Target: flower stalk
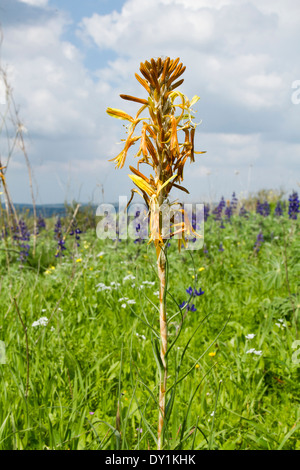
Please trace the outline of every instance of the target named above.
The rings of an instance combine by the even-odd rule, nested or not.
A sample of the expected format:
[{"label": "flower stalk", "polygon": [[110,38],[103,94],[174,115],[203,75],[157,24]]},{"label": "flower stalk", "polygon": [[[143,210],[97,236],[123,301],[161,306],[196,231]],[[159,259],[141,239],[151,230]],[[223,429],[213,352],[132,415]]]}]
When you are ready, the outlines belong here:
[{"label": "flower stalk", "polygon": [[[177,89],[183,82],[182,76],[186,67],[181,63],[179,58],[172,60],[168,57],[149,60],[140,64],[140,71],[141,75],[135,74],[136,78],[148,94],[147,99],[121,94],[122,99],[135,102],[142,105],[134,118],[122,110],[113,108],[107,108],[107,113],[111,116],[128,122],[127,131],[128,136],[123,149],[113,160],[117,169],[124,166],[129,149],[139,141],[139,147],[135,157],[138,158],[137,167],[129,166],[132,173],[129,176],[135,185],[129,203],[136,192],[144,199],[150,215],[150,230],[149,243],[153,242],[156,248],[157,266],[160,288],[160,352],[161,366],[159,394],[158,450],[162,449],[164,445],[164,430],[166,411],[167,365],[167,353],[168,337],[166,303],[166,245],[170,238],[177,238],[179,252],[182,244],[187,245],[189,235],[199,236],[194,230],[181,206],[176,210],[169,211],[169,218],[166,225],[163,215],[163,207],[170,208],[178,203],[169,201],[169,193],[173,187],[189,194],[187,189],[181,185],[183,178],[183,170],[187,160],[195,162],[195,154],[201,154],[206,152],[194,152],[194,137],[197,124],[193,122],[193,112],[192,107],[200,98],[195,95],[191,101]],[[150,172],[149,176],[144,174],[140,171],[140,165],[146,165]],[[141,134],[135,136],[134,132],[138,124],[142,125]],[[183,141],[179,142],[178,131],[182,131]],[[149,117],[141,117],[144,110],[148,111]]]}]

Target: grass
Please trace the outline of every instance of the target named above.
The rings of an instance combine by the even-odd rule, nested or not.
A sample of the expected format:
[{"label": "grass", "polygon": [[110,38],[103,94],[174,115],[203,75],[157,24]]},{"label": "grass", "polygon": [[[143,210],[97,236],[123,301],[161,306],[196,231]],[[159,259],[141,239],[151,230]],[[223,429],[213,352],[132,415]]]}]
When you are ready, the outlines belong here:
[{"label": "grass", "polygon": [[[37,253],[21,269],[16,258],[7,271],[4,251],[0,251],[0,295],[1,315],[0,338],[6,345],[6,364],[0,365],[0,449],[99,449],[155,449],[159,376],[153,354],[158,330],[158,281],[155,268],[156,257],[154,248],[128,240],[120,242],[97,240],[95,230],[89,229],[81,234],[80,247],[76,248],[70,235],[66,242],[68,249],[64,258],[55,258],[56,243],[53,238],[53,222],[47,221],[48,231],[41,231],[37,240]],[[208,252],[199,251],[178,253],[174,242],[169,249],[168,262],[170,266],[167,303],[169,323],[169,345],[174,341],[182,320],[177,304],[190,300],[186,290],[190,286],[203,289],[205,293],[191,300],[197,310],[188,312],[183,321],[181,334],[168,355],[169,364],[168,397],[174,397],[166,431],[166,449],[300,449],[299,364],[291,359],[296,350],[292,344],[298,339],[300,298],[299,288],[300,258],[299,221],[250,214],[249,220],[236,216],[222,229],[210,216],[205,225],[205,240]],[[255,238],[261,229],[265,239],[258,253],[254,251]],[[32,326],[33,322],[44,316],[49,320],[47,326]],[[13,298],[27,330],[29,361],[26,352],[26,337]],[[252,349],[261,351],[261,355],[246,352]],[[102,291],[100,283],[112,288]],[[251,340],[245,337],[250,334],[256,335]],[[224,252],[218,251],[222,241]],[[127,303],[126,297],[136,303]]]}]

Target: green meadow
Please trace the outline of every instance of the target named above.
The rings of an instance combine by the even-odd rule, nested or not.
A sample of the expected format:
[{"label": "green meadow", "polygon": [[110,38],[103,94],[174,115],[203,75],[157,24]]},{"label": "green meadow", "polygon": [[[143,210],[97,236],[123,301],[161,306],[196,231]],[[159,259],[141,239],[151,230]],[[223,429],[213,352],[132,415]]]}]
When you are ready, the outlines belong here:
[{"label": "green meadow", "polygon": [[[95,223],[87,223],[85,217],[79,214],[78,222],[81,232],[78,240],[67,234],[63,256],[57,256],[57,241],[54,237],[55,219],[46,219],[46,228],[39,230],[34,256],[31,236],[27,258],[20,263],[20,246],[11,242],[8,248],[3,237],[0,242],[0,338],[2,346],[0,370],[0,449],[28,450],[35,449],[65,450],[156,449],[159,381],[157,351],[159,341],[158,282],[154,247],[146,242],[127,240],[101,240],[96,237]],[[165,432],[165,449],[222,450],[251,450],[300,449],[300,401],[299,388],[300,368],[299,307],[300,252],[299,219],[289,219],[287,212],[277,218],[273,212],[266,217],[251,211],[246,218],[236,215],[225,221],[223,229],[211,214],[205,223],[205,249],[177,251],[177,242],[172,239],[168,251],[168,280],[167,307],[170,350],[168,354],[167,422]],[[70,221],[67,217],[62,222],[62,231],[66,230]],[[202,291],[202,295],[189,295],[188,289]],[[33,232],[33,220],[26,218],[28,229]],[[264,235],[261,244],[256,245],[258,233]]]}]

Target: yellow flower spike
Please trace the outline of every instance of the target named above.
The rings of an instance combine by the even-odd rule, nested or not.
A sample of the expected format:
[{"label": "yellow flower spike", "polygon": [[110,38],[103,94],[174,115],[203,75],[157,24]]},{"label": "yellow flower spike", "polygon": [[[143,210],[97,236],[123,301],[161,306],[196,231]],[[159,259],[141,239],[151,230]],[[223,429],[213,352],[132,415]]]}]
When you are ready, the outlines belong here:
[{"label": "yellow flower spike", "polygon": [[[169,237],[163,232],[165,229],[160,209],[165,204],[175,204],[169,201],[170,190],[174,187],[188,193],[188,189],[181,187],[184,167],[188,159],[193,163],[195,154],[205,152],[194,152],[194,135],[197,124],[192,121],[194,112],[191,108],[200,98],[196,95],[190,100],[177,89],[183,82],[182,75],[185,69],[179,58],[172,60],[168,57],[149,60],[140,64],[140,71],[142,76],[135,74],[136,79],[148,93],[148,100],[128,95],[121,94],[121,98],[142,104],[134,119],[124,111],[109,107],[106,112],[113,117],[129,121],[127,132],[128,136],[125,142],[123,150],[113,160],[116,164],[116,168],[123,168],[128,151],[139,138],[140,142],[135,157],[138,157],[137,169],[130,167],[132,174],[128,175],[138,189],[133,189],[129,203],[131,202],[135,192],[142,196],[149,210],[150,228],[149,243],[153,242],[156,250],[158,276],[160,284],[159,294],[160,334],[160,347],[161,369],[158,401],[160,409],[158,423],[158,451],[164,447],[163,429],[165,420],[167,380],[168,376],[166,354],[168,347],[168,327],[165,298],[166,278],[166,263],[165,250]],[[182,250],[180,245],[187,246],[189,235],[200,237],[193,228],[185,213],[181,208],[184,222],[176,224],[173,219],[170,224],[174,231],[172,235],[181,234],[178,244],[178,251]],[[153,176],[147,177],[139,171],[142,164],[150,166]],[[135,127],[142,123],[141,135],[134,136]],[[144,110],[148,112],[148,118],[139,117]],[[179,138],[178,132],[183,132],[183,144]]]}]

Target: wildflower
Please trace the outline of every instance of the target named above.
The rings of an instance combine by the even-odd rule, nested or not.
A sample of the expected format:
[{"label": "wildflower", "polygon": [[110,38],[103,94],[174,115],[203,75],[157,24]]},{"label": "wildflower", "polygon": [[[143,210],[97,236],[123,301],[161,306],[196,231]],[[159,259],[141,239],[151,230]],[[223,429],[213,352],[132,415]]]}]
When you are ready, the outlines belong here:
[{"label": "wildflower", "polygon": [[66,250],[65,244],[65,240],[62,233],[62,226],[60,217],[58,217],[57,221],[54,228],[55,236],[56,241],[57,239],[57,251],[55,255],[57,257],[62,256],[63,258],[64,254],[63,251]]},{"label": "wildflower", "polygon": [[262,351],[258,351],[254,349],[256,348],[251,348],[250,350],[246,351],[246,354],[250,354],[261,355],[262,353]]},{"label": "wildflower", "polygon": [[[150,219],[150,237],[149,241],[154,243],[156,251],[157,266],[160,283],[160,322],[161,356],[163,367],[159,390],[159,401],[158,451],[163,447],[163,440],[162,431],[165,419],[167,364],[165,357],[167,350],[167,323],[164,291],[166,284],[166,266],[165,249],[168,242],[163,233],[163,226],[159,212],[161,208],[169,199],[170,192],[173,187],[188,193],[186,188],[182,187],[184,164],[189,160],[194,163],[196,153],[194,149],[194,137],[197,124],[193,122],[192,107],[200,98],[196,95],[191,101],[176,89],[183,83],[183,79],[179,78],[184,73],[185,69],[179,58],[172,60],[168,58],[151,59],[140,64],[140,71],[142,76],[135,74],[136,79],[146,90],[149,95],[148,100],[124,94],[120,95],[122,99],[139,103],[141,107],[134,118],[120,109],[108,108],[107,112],[110,116],[128,121],[127,131],[128,135],[123,149],[113,160],[118,168],[122,168],[125,164],[128,151],[137,141],[141,141],[136,156],[138,157],[137,168],[129,166],[132,173],[129,177],[136,187],[132,191],[131,201],[135,193],[139,194],[146,203]],[[172,236],[179,234],[178,247],[180,252],[182,241],[185,247],[189,235],[199,236],[194,230],[190,221],[185,216],[183,221],[175,223],[175,214],[172,221]],[[149,165],[151,174],[147,177],[140,170],[142,164]],[[174,202],[170,204],[179,206],[177,211],[179,215],[186,215],[181,205]],[[139,123],[142,123],[141,134],[137,136],[133,133]],[[139,117],[144,110],[149,111],[149,117],[145,119]],[[178,129],[184,133],[182,143],[178,137]],[[176,99],[180,100],[180,104],[175,104]]]},{"label": "wildflower", "polygon": [[245,209],[244,205],[242,205],[239,212],[239,216],[241,217],[248,218],[249,214],[249,212]]},{"label": "wildflower", "polygon": [[143,281],[142,284],[145,285],[154,286],[155,285],[155,281]]},{"label": "wildflower", "polygon": [[72,229],[69,234],[71,236],[75,235],[75,238],[76,242],[78,248],[80,245],[79,240],[80,242],[80,235],[82,232],[77,226],[77,222],[75,219],[72,223]]},{"label": "wildflower", "polygon": [[216,354],[216,352],[211,352],[208,354],[210,357],[214,357]]},{"label": "wildflower", "polygon": [[90,415],[94,415],[94,412],[90,411],[89,413]]},{"label": "wildflower", "polygon": [[209,216],[210,208],[208,204],[204,204],[204,221],[206,222]]},{"label": "wildflower", "polygon": [[104,285],[106,284],[100,283],[95,286],[98,287],[97,292],[102,291],[109,290],[113,289],[109,286]]},{"label": "wildflower", "polygon": [[139,428],[136,428],[137,431],[141,433],[143,432],[143,429],[138,427]]},{"label": "wildflower", "polygon": [[248,340],[252,339],[257,335],[253,334],[249,334],[244,337]]},{"label": "wildflower", "polygon": [[289,197],[289,208],[288,210],[289,218],[292,219],[296,220],[297,219],[297,215],[300,211],[299,209],[300,205],[298,194],[297,192],[293,192]]},{"label": "wildflower", "polygon": [[224,244],[220,243],[219,248],[219,252],[223,252],[224,250],[223,245]]},{"label": "wildflower", "polygon": [[198,292],[196,288],[194,291],[194,292],[196,296],[200,296],[204,294],[204,292],[200,287]]},{"label": "wildflower", "polygon": [[232,209],[232,211],[236,210],[237,209],[238,201],[237,197],[236,196],[235,192],[233,192],[231,201],[230,205]]},{"label": "wildflower", "polygon": [[275,216],[279,217],[283,215],[283,209],[282,204],[280,200],[278,200],[276,205],[275,210],[274,212]]},{"label": "wildflower", "polygon": [[46,224],[44,219],[40,214],[37,220],[37,233],[39,233],[39,231],[44,229],[46,228]]},{"label": "wildflower", "polygon": [[257,237],[254,247],[254,249],[257,253],[260,249],[261,245],[264,241],[263,235],[261,231],[260,231],[257,236]]},{"label": "wildflower", "polygon": [[215,414],[215,413],[214,410],[210,415],[212,418]]},{"label": "wildflower", "polygon": [[123,281],[132,280],[136,279],[134,278],[136,277],[131,274],[128,275],[123,278]]},{"label": "wildflower", "polygon": [[83,261],[81,260],[83,259],[79,258],[77,260],[76,258],[76,263],[79,263]]},{"label": "wildflower", "polygon": [[195,367],[197,369],[201,366],[198,364],[196,364]]},{"label": "wildflower", "polygon": [[146,340],[146,336],[145,335],[141,335],[137,333],[136,332],[136,336],[144,340]]},{"label": "wildflower", "polygon": [[97,256],[102,259],[105,254],[105,252],[101,251],[100,254],[99,252]]},{"label": "wildflower", "polygon": [[205,267],[201,267],[197,270],[200,272],[204,271],[205,269]]},{"label": "wildflower", "polygon": [[280,323],[275,323],[275,325],[279,327],[281,329],[282,329],[286,328],[286,324],[285,324],[283,319],[279,319],[278,322]]},{"label": "wildflower", "polygon": [[13,238],[17,241],[20,248],[20,255],[19,260],[22,265],[26,260],[26,259],[29,255],[30,246],[28,243],[30,240],[30,233],[26,224],[21,218],[19,222],[18,226],[13,228],[14,234]]},{"label": "wildflower", "polygon": [[35,321],[32,323],[32,327],[42,326],[46,326],[48,323],[48,318],[46,317],[41,317],[39,320]]}]

